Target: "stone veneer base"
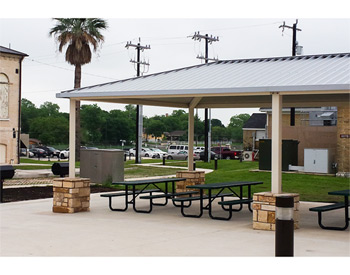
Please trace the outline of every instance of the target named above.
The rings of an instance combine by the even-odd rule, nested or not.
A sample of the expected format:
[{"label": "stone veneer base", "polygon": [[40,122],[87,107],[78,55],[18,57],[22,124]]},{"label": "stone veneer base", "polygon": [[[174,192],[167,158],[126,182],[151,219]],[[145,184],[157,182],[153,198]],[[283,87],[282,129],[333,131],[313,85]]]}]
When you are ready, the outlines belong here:
[{"label": "stone veneer base", "polygon": [[54,179],[53,186],[53,206],[52,211],[56,213],[73,213],[86,211],[90,211],[90,179],[86,178],[58,178]]},{"label": "stone veneer base", "polygon": [[274,194],[270,192],[262,192],[260,193],[255,193],[253,196],[253,206],[252,204],[253,212],[253,229],[258,230],[264,230],[275,231],[275,205],[277,196],[290,196],[294,197],[294,229],[299,229],[299,209],[300,201],[299,203],[300,198],[299,194],[294,193],[290,193]]},{"label": "stone veneer base", "polygon": [[[204,184],[205,182],[205,172],[201,171],[189,171],[183,170],[185,171],[180,171],[176,172],[176,177],[179,178],[186,178],[186,181],[180,181],[176,183],[176,192],[182,192],[189,191],[191,190],[185,187],[188,186],[200,184]],[[194,190],[197,191],[199,190]]]}]

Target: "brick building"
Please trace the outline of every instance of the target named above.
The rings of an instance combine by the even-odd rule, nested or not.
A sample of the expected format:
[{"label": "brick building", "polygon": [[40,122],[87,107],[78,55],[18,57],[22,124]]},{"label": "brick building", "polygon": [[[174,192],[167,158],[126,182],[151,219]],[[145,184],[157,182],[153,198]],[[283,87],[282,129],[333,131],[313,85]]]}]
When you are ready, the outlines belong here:
[{"label": "brick building", "polygon": [[0,46],[0,164],[14,164],[19,163],[20,133],[20,117],[21,95],[21,86],[22,60],[28,55],[5,47]]},{"label": "brick building", "polygon": [[[297,140],[300,142],[298,148],[298,165],[304,166],[304,148],[325,148],[330,149],[335,153],[334,160],[338,166],[337,170],[341,174],[350,172],[350,128],[349,124],[350,118],[350,111],[349,106],[342,105],[337,107],[299,108],[295,108],[295,126],[290,126],[290,108],[283,108],[282,113],[282,138]],[[263,134],[266,127],[265,138],[271,138],[272,129],[271,128],[271,109],[267,108],[261,108],[260,111],[266,114],[253,114],[243,127],[243,143],[244,148],[251,147],[255,140],[255,149],[258,149],[258,140]],[[265,116],[265,122],[266,126],[263,126],[263,117]]]}]

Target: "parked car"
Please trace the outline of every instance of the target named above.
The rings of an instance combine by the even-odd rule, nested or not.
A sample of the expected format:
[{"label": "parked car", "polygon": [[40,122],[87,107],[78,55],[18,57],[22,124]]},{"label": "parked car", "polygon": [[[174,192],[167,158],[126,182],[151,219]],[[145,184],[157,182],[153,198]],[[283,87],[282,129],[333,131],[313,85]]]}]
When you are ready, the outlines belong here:
[{"label": "parked car", "polygon": [[[140,153],[141,157],[153,157],[154,153],[153,151],[148,148],[142,148]],[[129,151],[130,156],[135,156],[136,152],[136,148],[131,148]]]},{"label": "parked car", "polygon": [[66,149],[61,151],[59,156],[60,156],[61,159],[69,158],[69,148]]},{"label": "parked car", "polygon": [[39,148],[45,150],[47,155],[51,157],[55,156],[59,157],[60,153],[60,151],[52,147],[46,146],[38,146],[35,148]]},{"label": "parked car", "polygon": [[216,153],[219,157],[219,158],[224,159],[239,159],[242,153],[242,151],[238,150],[232,150],[228,147],[221,147],[217,146],[219,147],[212,147],[211,150]]},{"label": "parked car", "polygon": [[[179,160],[187,160],[188,158],[188,152],[186,151],[181,151],[175,154],[169,154],[167,157],[167,159],[172,160],[170,159]],[[193,154],[193,159],[195,160],[199,160],[199,156],[195,154]]]},{"label": "parked car", "polygon": [[20,156],[27,156],[27,149],[25,148],[20,148]]},{"label": "parked car", "polygon": [[[214,152],[212,151],[210,152],[211,156],[211,158],[210,156],[211,160],[214,160],[216,156],[218,159],[218,155]],[[204,159],[205,152],[203,151],[201,152],[200,152],[199,156],[200,160],[203,160],[204,162],[205,158]]]},{"label": "parked car", "polygon": [[168,148],[168,154],[176,154],[181,151],[188,151],[188,145],[170,145]]},{"label": "parked car", "polygon": [[152,149],[150,150],[154,152],[154,156],[153,154],[152,158],[163,158],[163,156],[167,157],[168,153],[167,153],[163,151],[158,148],[151,148]]},{"label": "parked car", "polygon": [[33,157],[36,157],[45,158],[47,155],[46,151],[40,148],[33,148],[28,150],[33,153]]}]

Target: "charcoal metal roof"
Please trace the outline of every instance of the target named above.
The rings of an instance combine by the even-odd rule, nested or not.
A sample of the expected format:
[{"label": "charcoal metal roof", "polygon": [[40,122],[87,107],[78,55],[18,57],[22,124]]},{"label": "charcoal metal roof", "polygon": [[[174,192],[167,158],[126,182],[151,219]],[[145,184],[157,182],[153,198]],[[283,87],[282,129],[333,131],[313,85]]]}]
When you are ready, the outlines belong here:
[{"label": "charcoal metal roof", "polygon": [[251,116],[243,126],[242,128],[245,129],[265,129],[267,115],[264,113],[253,113]]},{"label": "charcoal metal roof", "polygon": [[[55,95],[60,98],[77,98],[81,100],[88,100],[174,107],[188,107],[189,102],[195,97],[202,97],[197,107],[223,107],[231,104],[242,108],[247,100],[244,96],[249,96],[250,101],[254,102],[254,106],[263,107],[264,103],[272,101],[259,97],[263,95],[269,95],[273,92],[279,92],[288,95],[311,94],[318,92],[332,94],[349,94],[350,86],[350,53],[342,53],[338,54],[327,54],[317,55],[246,59],[222,61],[199,65],[133,78],[62,92]],[[240,96],[240,98],[231,99],[233,96]],[[286,99],[292,102],[293,98]],[[340,98],[345,101],[348,98]],[[323,101],[327,101],[325,96]]]},{"label": "charcoal metal roof", "polygon": [[26,54],[18,51],[12,50],[12,49],[1,46],[0,47],[0,53],[12,54],[14,55],[25,56],[29,56]]}]

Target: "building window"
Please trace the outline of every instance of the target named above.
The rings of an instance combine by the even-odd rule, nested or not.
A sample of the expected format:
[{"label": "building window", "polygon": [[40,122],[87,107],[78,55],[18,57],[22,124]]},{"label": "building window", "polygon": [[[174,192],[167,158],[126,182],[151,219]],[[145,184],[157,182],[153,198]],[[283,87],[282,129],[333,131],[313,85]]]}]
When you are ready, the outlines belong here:
[{"label": "building window", "polygon": [[9,83],[8,79],[6,75],[2,73],[0,73],[0,119],[8,119],[9,117]]}]

